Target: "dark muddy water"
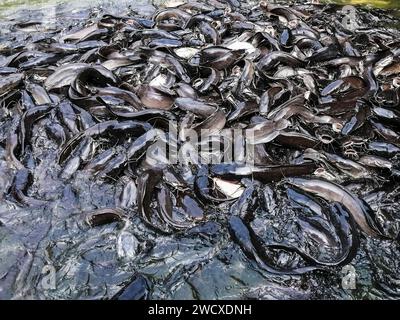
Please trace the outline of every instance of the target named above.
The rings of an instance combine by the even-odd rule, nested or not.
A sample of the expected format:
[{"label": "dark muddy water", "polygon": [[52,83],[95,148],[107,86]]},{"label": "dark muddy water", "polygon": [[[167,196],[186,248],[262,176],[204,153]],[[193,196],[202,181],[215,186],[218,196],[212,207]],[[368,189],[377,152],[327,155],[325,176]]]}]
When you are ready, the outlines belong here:
[{"label": "dark muddy water", "polygon": [[[319,130],[304,130],[306,147],[292,146],[283,135],[268,148],[274,165],[298,165],[307,157],[324,169],[322,177],[314,172],[304,176],[330,182],[328,189],[346,188],[352,196],[330,199],[305,188],[302,180],[287,180],[290,170],[279,173],[277,181],[270,181],[270,176],[278,173],[253,172],[249,175],[235,173],[234,183],[241,188],[241,196],[229,201],[214,202],[190,191],[180,200],[180,179],[171,178],[175,170],[194,189],[187,167],[181,164],[164,170],[164,180],[153,191],[159,199],[164,196],[162,189],[176,190],[173,207],[188,208],[194,226],[161,231],[144,222],[138,195],[114,222],[94,226],[88,223],[87,215],[101,209],[116,207],[123,191],[131,181],[140,196],[142,182],[147,187],[150,178],[129,163],[131,172],[109,179],[98,179],[81,168],[69,174],[60,160],[60,150],[74,135],[74,124],[68,122],[69,116],[47,112],[42,103],[31,101],[45,115],[27,127],[30,137],[24,154],[19,149],[17,161],[10,159],[10,132],[20,137],[22,111],[12,98],[0,110],[0,299],[110,299],[133,281],[134,297],[156,299],[397,299],[399,295],[400,251],[397,236],[400,230],[399,139],[399,103],[394,96],[386,96],[381,105],[375,100],[370,107],[375,116],[365,117],[358,112],[346,122],[348,133],[335,136],[333,141],[317,149],[317,156],[310,148],[309,143],[324,136]],[[32,7],[24,9],[6,1],[0,8],[0,39],[1,63],[21,48],[52,39],[80,30],[91,21],[97,21],[105,13],[146,17],[151,17],[156,7],[147,3],[104,2],[90,5],[76,1],[66,4],[62,2],[31,3]],[[376,53],[381,62],[380,51],[395,50],[398,40],[397,21],[386,11],[372,9],[388,19],[382,24],[367,24],[365,20],[359,21],[363,30],[371,28],[376,34],[373,53],[366,48],[364,36],[351,38],[365,55]],[[329,86],[336,79],[335,66],[322,66],[329,71],[319,73],[320,81],[314,92],[327,100],[322,102],[327,106],[336,90],[348,94],[348,88],[364,89],[365,83],[352,78],[342,87],[337,84]],[[343,144],[348,141],[342,136],[361,137],[363,141],[351,140],[352,146],[359,155],[381,157],[377,168],[356,165],[334,157],[338,154],[343,155]],[[42,85],[59,64],[49,64],[23,68],[27,74],[25,81]],[[367,208],[376,212],[376,221],[356,224],[350,217],[352,206],[364,214]],[[101,137],[90,148],[101,150],[112,149],[119,154],[120,140]],[[18,177],[26,172],[17,167],[19,161],[33,174],[28,189],[18,188]],[[377,73],[386,72],[385,77],[378,78],[382,86],[395,78],[399,71],[387,70],[385,64]],[[269,72],[277,66],[266,59],[257,63],[261,72]],[[291,53],[290,40],[285,40],[286,33],[281,30],[279,46]],[[55,124],[69,128],[65,140],[56,134]],[[214,175],[224,177],[231,167],[214,167]],[[298,59],[289,59],[288,63],[304,73],[304,67]],[[144,203],[153,211],[159,210],[160,203],[154,199]],[[176,104],[181,110],[188,111],[192,104],[179,100]],[[82,125],[85,112],[81,111],[78,118],[73,108],[74,121]],[[294,84],[312,90],[313,84],[307,87],[297,74]],[[290,78],[294,69],[280,69],[281,76]],[[80,52],[66,58],[65,63],[82,58]],[[378,7],[392,7],[393,2],[375,1]],[[328,14],[340,16],[341,7],[332,7]],[[251,229],[263,243],[255,245]],[[390,63],[398,63],[399,55],[397,50]],[[275,269],[270,271],[265,265],[268,258]],[[36,90],[24,88],[29,97]],[[375,237],[374,233],[386,234],[387,238]],[[202,178],[197,167],[193,175]],[[354,285],[345,281],[354,276]],[[260,251],[268,252],[268,257],[261,256]],[[251,121],[242,115],[247,126]],[[370,227],[377,222],[381,228]],[[359,70],[357,62],[351,68]],[[318,73],[314,64],[311,72]],[[87,159],[94,159],[95,151]],[[354,160],[349,153],[346,160]],[[344,205],[346,198],[351,205]]]}]

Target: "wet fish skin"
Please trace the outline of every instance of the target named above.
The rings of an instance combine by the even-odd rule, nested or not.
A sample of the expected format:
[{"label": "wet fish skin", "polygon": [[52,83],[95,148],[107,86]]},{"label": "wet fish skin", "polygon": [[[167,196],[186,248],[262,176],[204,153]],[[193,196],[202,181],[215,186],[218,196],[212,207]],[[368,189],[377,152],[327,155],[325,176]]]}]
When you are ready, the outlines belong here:
[{"label": "wet fish skin", "polygon": [[149,286],[148,281],[143,275],[137,274],[131,279],[129,283],[110,299],[115,300],[144,300],[148,299],[149,295]]},{"label": "wet fish skin", "polygon": [[17,201],[23,205],[26,205],[32,207],[39,207],[45,205],[46,201],[37,199],[27,196],[28,189],[29,189],[33,182],[33,177],[32,173],[29,169],[23,168],[17,171],[12,184],[10,188],[10,193]]},{"label": "wet fish skin", "polygon": [[33,125],[38,121],[49,114],[54,108],[53,106],[49,105],[42,106],[38,106],[28,110],[22,115],[19,131],[19,138],[20,152],[22,156],[25,152],[25,148],[28,144],[31,136],[31,130]]},{"label": "wet fish skin", "polygon": [[169,110],[172,106],[174,102],[172,96],[167,93],[165,93],[158,89],[147,85],[142,85],[139,89],[137,93],[143,105],[148,108],[155,109]]},{"label": "wet fish skin", "polygon": [[162,173],[158,170],[149,170],[142,173],[139,177],[137,182],[138,194],[138,211],[141,217],[146,224],[152,226],[152,211],[150,205],[155,187],[161,180]]},{"label": "wet fish skin", "polygon": [[46,90],[41,86],[33,83],[26,83],[25,86],[26,90],[30,93],[36,105],[41,105],[52,104],[52,101]]},{"label": "wet fish skin", "polygon": [[24,78],[24,74],[22,73],[16,73],[4,77],[0,77],[0,96],[4,95],[8,93],[12,90],[17,88],[22,82]]},{"label": "wet fish skin", "polygon": [[204,118],[210,117],[212,115],[217,111],[217,107],[215,104],[211,104],[200,100],[196,100],[191,98],[176,98],[174,104],[179,108],[182,110],[187,111],[193,112],[195,114]]},{"label": "wet fish skin", "polygon": [[122,185],[122,190],[119,195],[116,196],[116,206],[120,208],[126,209],[130,209],[131,208],[137,204],[137,187],[135,181],[127,176],[123,176],[119,181]]},{"label": "wet fish skin", "polygon": [[227,178],[248,177],[248,178],[253,177],[255,179],[265,183],[276,181],[280,181],[286,177],[293,176],[301,176],[308,175],[314,172],[317,166],[313,163],[306,163],[301,165],[286,165],[264,166],[257,166],[253,167],[236,164],[225,164],[215,165],[211,166],[211,171],[214,175]]},{"label": "wet fish skin", "polygon": [[291,54],[280,51],[273,51],[260,59],[256,66],[258,70],[263,71],[267,71],[275,67],[279,64],[281,63],[295,67],[304,67],[306,63],[297,58],[292,56]]},{"label": "wet fish skin", "polygon": [[60,164],[64,162],[70,153],[74,150],[81,140],[90,137],[95,137],[103,135],[112,134],[131,134],[136,135],[151,130],[152,126],[147,123],[131,120],[122,121],[122,122],[115,120],[111,120],[109,121],[101,122],[89,128],[84,131],[79,133],[72,138],[67,143],[60,152],[59,159]]},{"label": "wet fish skin", "polygon": [[385,236],[380,229],[378,231],[376,226],[370,226],[371,221],[368,217],[372,211],[366,204],[361,202],[361,200],[344,188],[334,183],[321,180],[312,179],[290,178],[286,181],[291,185],[295,186],[307,192],[310,192],[323,198],[329,201],[332,201],[340,203],[346,208],[360,228],[369,236],[380,238],[385,238]]},{"label": "wet fish skin", "polygon": [[64,127],[62,126],[58,123],[50,123],[46,125],[45,129],[48,136],[52,139],[56,141],[59,145],[63,145],[66,142],[67,138]]},{"label": "wet fish skin", "polygon": [[87,213],[86,214],[86,221],[90,227],[96,227],[115,222],[123,221],[122,220],[123,215],[121,210],[117,209],[110,209],[106,208],[108,209],[100,209]]},{"label": "wet fish skin", "polygon": [[[229,231],[233,239],[241,248],[246,256],[250,259],[256,262],[259,267],[264,270],[271,274],[282,274],[290,275],[306,273],[316,269],[318,268],[313,266],[307,267],[288,269],[280,269],[273,266],[268,263],[263,256],[262,249],[256,249],[256,245],[254,244],[253,240],[255,236],[245,224],[242,219],[236,216],[232,216],[228,218]],[[280,248],[287,249],[291,249],[283,246]],[[272,248],[274,246],[267,246]]]}]

